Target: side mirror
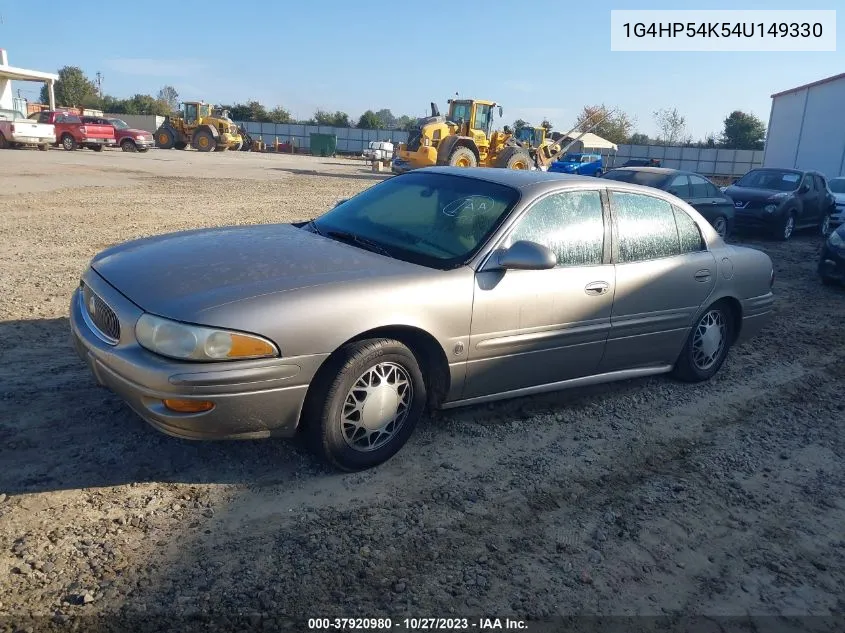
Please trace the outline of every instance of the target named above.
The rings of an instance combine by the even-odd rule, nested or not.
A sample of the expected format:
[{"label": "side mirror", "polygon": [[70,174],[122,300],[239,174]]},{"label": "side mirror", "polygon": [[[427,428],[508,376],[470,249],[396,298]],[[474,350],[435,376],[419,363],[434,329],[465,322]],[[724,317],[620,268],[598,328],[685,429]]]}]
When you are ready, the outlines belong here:
[{"label": "side mirror", "polygon": [[557,264],[557,257],[550,249],[543,245],[529,241],[517,241],[507,249],[499,254],[497,262],[502,268],[520,270],[542,270],[554,268]]}]

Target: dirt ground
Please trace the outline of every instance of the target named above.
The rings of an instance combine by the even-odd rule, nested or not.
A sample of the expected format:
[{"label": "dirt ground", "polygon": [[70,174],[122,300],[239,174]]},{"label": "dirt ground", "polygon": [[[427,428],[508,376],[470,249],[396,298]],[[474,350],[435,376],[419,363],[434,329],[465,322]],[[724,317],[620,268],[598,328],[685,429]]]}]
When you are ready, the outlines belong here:
[{"label": "dirt ground", "polygon": [[172,439],[149,428],[113,395],[97,386],[69,345],[68,300],[89,258],[109,245],[141,236],[194,227],[307,219],[382,178],[353,161],[249,154],[41,152],[21,150],[0,152],[0,514],[0,626],[34,615],[34,629],[97,614],[181,617],[205,612],[265,626],[316,617],[506,617],[536,620],[561,615],[845,616],[845,350],[842,333],[845,291],[821,286],[814,271],[822,239],[799,234],[789,243],[749,242],[771,254],[776,270],[776,313],[772,323],[755,341],[732,350],[723,369],[710,383],[692,386],[659,377],[440,413],[425,421],[396,459],[365,473],[341,475],[326,470],[294,441],[201,443]]}]

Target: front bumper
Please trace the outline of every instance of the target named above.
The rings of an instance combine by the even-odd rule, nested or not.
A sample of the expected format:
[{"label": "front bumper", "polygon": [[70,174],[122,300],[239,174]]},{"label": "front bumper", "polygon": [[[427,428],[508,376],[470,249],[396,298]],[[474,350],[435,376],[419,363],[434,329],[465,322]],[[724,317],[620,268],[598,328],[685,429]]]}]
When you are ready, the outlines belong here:
[{"label": "front bumper", "polygon": [[[181,362],[161,357],[140,347],[134,337],[134,324],[143,312],[90,269],[82,279],[116,314],[121,327],[120,337],[115,345],[110,344],[95,332],[86,316],[79,288],[74,292],[70,308],[70,322],[73,344],[80,357],[85,361],[98,383],[120,396],[142,419],[166,434],[187,439],[252,439],[272,436],[289,437],[295,434],[309,383],[325,355],[292,358],[214,363]],[[211,400],[216,405],[209,411],[198,413],[179,413],[166,408],[163,399]]]},{"label": "front bumper", "polygon": [[139,139],[133,138],[134,143],[138,149],[149,149],[155,147],[155,142],[153,138],[145,139]]},{"label": "front bumper", "polygon": [[830,228],[833,229],[837,228],[842,225],[845,221],[845,206],[837,206],[834,213],[831,215],[830,224]]},{"label": "front bumper", "polygon": [[734,216],[733,227],[737,232],[749,231],[772,232],[778,230],[784,223],[786,218],[780,208],[770,213],[761,208],[759,209],[735,209]]},{"label": "front bumper", "polygon": [[89,138],[85,137],[79,141],[79,144],[84,146],[97,145],[101,145],[108,146],[113,143],[114,143],[115,139],[109,138],[110,139],[102,138]]},{"label": "front bumper", "polygon": [[835,249],[826,242],[822,249],[817,269],[819,275],[825,279],[845,282],[845,248]]}]

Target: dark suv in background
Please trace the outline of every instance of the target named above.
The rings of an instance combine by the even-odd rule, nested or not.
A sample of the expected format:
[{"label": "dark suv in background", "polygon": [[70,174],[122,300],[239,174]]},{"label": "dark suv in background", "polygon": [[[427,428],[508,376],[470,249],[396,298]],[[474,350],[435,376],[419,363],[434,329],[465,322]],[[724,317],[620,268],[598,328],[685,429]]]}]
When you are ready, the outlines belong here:
[{"label": "dark suv in background", "polygon": [[835,209],[835,201],[823,175],[819,172],[788,169],[761,168],[750,171],[724,191],[733,200],[735,207],[735,226],[738,231],[747,230],[767,233],[781,240],[787,240],[791,238],[795,230],[813,227],[818,229],[823,236],[829,235],[830,217]]}]

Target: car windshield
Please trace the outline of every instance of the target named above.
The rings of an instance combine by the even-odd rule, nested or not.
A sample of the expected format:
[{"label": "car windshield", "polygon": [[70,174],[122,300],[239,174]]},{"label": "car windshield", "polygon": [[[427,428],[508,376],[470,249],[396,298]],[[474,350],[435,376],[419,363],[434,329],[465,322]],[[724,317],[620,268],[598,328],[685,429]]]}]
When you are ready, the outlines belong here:
[{"label": "car windshield", "polygon": [[738,187],[742,187],[774,190],[788,192],[797,189],[801,178],[801,174],[797,172],[785,170],[767,169],[751,170],[738,181],[734,185]]},{"label": "car windshield", "polygon": [[312,225],[323,235],[341,237],[350,242],[357,240],[364,248],[369,243],[393,257],[430,267],[443,269],[454,268],[467,262],[483,245],[505,218],[519,199],[519,191],[506,186],[470,177],[420,172],[397,176],[372,187],[344,202],[315,220]]},{"label": "car windshield", "polygon": [[840,193],[845,194],[845,178],[835,178],[828,181],[829,189],[834,193]]},{"label": "car windshield", "polygon": [[128,129],[129,127],[127,123],[122,120],[118,119],[108,119],[109,123],[118,129]]},{"label": "car windshield", "polygon": [[661,188],[667,178],[666,174],[657,172],[637,170],[635,169],[619,169],[606,172],[602,177],[604,178],[657,188]]}]

